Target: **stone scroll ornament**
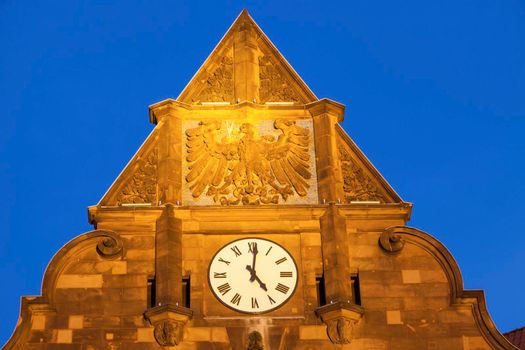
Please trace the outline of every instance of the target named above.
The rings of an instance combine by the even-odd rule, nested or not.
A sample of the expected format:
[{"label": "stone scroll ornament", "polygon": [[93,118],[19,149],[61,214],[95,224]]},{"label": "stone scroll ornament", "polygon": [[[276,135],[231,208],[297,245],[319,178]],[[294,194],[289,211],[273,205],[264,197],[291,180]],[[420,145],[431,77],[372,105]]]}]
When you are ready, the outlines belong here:
[{"label": "stone scroll ornament", "polygon": [[381,234],[378,241],[379,245],[386,253],[393,254],[398,254],[403,248],[405,244],[405,240],[401,236],[395,232],[393,228],[386,228]]},{"label": "stone scroll ornament", "polygon": [[309,187],[308,181],[311,177],[309,148],[310,140],[310,131],[289,120],[276,120],[273,127],[281,133],[277,138],[271,135],[259,135],[259,129],[248,122],[236,127],[229,127],[225,134],[220,121],[201,122],[198,127],[186,130],[188,171],[185,177],[194,198],[198,198],[203,195],[212,197],[214,202],[222,205],[253,204],[276,204],[296,194],[302,197],[307,196]]},{"label": "stone scroll ornament", "polygon": [[112,258],[120,255],[122,251],[123,244],[121,239],[117,236],[109,236],[109,235],[101,239],[97,245],[97,253],[101,256],[105,258]]},{"label": "stone scroll ornament", "polygon": [[112,259],[121,256],[123,251],[123,242],[119,234],[113,231],[105,230],[97,230],[93,231],[99,239],[96,248],[97,253],[103,258],[108,259]]}]

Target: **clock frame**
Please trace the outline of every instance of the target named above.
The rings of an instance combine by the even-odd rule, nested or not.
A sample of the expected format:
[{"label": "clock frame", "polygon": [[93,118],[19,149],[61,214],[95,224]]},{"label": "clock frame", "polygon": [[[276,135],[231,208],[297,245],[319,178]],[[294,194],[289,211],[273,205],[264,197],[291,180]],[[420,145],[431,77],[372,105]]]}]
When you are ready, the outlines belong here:
[{"label": "clock frame", "polygon": [[295,260],[290,252],[280,244],[269,239],[256,237],[247,237],[231,241],[221,247],[211,258],[208,268],[208,285],[215,298],[225,306],[237,312],[248,314],[261,314],[270,312],[279,308],[286,304],[294,294],[298,284],[298,269]]}]

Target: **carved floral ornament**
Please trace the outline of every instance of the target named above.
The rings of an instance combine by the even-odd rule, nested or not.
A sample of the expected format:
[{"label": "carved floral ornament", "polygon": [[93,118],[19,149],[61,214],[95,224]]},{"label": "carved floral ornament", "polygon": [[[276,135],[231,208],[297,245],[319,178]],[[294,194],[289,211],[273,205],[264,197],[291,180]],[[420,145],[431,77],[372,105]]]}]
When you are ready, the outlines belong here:
[{"label": "carved floral ornament", "polygon": [[206,72],[203,81],[203,87],[197,97],[192,99],[193,103],[204,102],[230,102],[234,100],[233,58],[233,50],[231,47],[224,55],[219,57],[219,63],[217,68],[211,72]]},{"label": "carved floral ornament", "polygon": [[[233,50],[229,49],[224,55],[218,58],[219,65],[210,72],[205,72],[201,80],[203,85],[200,92],[192,100],[193,103],[206,102],[230,102],[234,101],[234,65]],[[290,84],[273,60],[271,56],[264,55],[259,58],[259,97],[260,103],[271,102],[300,102],[300,97]]]},{"label": "carved floral ornament", "polygon": [[139,158],[137,162],[138,165],[135,170],[133,176],[128,180],[120,191],[117,196],[117,202],[120,206],[121,204],[144,203],[156,203],[157,199],[157,150],[155,149],[147,153],[143,158]]},{"label": "carved floral ornament", "polygon": [[338,147],[339,151],[343,180],[343,189],[346,203],[349,203],[353,201],[374,201],[385,202],[385,198],[381,193],[379,189],[371,177],[366,174],[362,168],[358,166],[343,144],[339,143]]},{"label": "carved floral ornament", "polygon": [[277,138],[271,135],[259,135],[259,129],[249,122],[240,125],[228,124],[224,127],[221,121],[200,122],[199,126],[186,130],[187,160],[188,166],[185,178],[188,183],[193,197],[210,196],[215,203],[223,205],[252,204],[276,204],[295,195],[305,198],[310,187],[308,181],[311,177],[309,148],[310,142],[310,131],[290,120],[276,120],[273,125],[275,130],[281,134]]},{"label": "carved floral ornament", "polygon": [[283,74],[279,70],[277,66],[273,62],[271,56],[266,55],[259,57],[259,76],[260,82],[259,95],[261,103],[270,102],[299,102],[300,98],[290,85],[287,80],[283,78]]}]

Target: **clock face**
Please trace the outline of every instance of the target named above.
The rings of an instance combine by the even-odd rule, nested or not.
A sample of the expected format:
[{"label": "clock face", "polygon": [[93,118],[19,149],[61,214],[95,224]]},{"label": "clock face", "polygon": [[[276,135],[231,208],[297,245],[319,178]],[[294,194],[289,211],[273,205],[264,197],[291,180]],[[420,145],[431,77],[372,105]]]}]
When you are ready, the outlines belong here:
[{"label": "clock face", "polygon": [[214,256],[211,261],[208,272],[208,276],[210,287],[215,296],[226,306],[237,311],[248,313],[261,313],[270,311],[283,305],[293,294],[297,285],[298,277],[297,267],[293,258],[283,247],[272,241],[259,238],[243,238],[232,242],[220,249]]}]

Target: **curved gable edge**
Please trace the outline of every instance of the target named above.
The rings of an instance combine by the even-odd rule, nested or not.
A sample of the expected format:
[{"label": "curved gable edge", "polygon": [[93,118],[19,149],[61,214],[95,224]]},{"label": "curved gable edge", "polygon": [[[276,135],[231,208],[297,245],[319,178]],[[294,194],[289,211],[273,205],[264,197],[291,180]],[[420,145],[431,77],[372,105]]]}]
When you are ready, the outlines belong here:
[{"label": "curved gable edge", "polygon": [[119,234],[113,231],[107,230],[94,230],[81,234],[64,245],[53,257],[45,270],[41,288],[41,296],[25,296],[21,298],[20,316],[14,331],[2,350],[14,350],[23,349],[29,335],[31,328],[33,315],[38,315],[53,314],[56,312],[54,304],[54,294],[55,288],[59,275],[75,255],[78,252],[91,245],[96,247],[98,254],[104,259],[110,259],[115,260],[122,257],[123,249],[123,244]]},{"label": "curved gable edge", "polygon": [[386,229],[381,235],[382,240],[397,237],[420,247],[434,256],[444,270],[449,281],[451,292],[451,306],[471,306],[475,321],[479,328],[484,339],[495,349],[501,349],[512,350],[519,349],[507,340],[497,329],[487,309],[485,297],[483,290],[464,290],[463,279],[458,264],[446,247],[439,241],[429,234],[416,228],[405,226],[393,226]]}]

